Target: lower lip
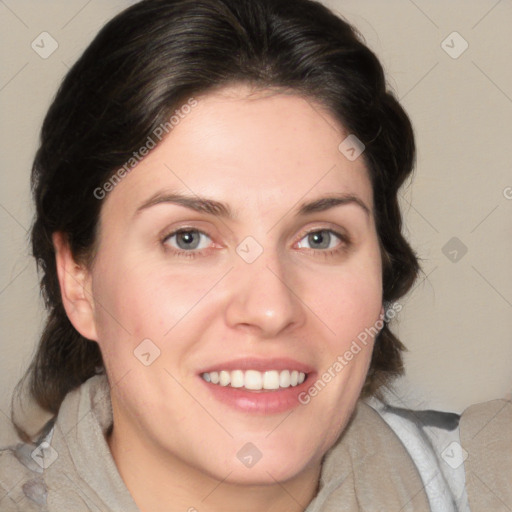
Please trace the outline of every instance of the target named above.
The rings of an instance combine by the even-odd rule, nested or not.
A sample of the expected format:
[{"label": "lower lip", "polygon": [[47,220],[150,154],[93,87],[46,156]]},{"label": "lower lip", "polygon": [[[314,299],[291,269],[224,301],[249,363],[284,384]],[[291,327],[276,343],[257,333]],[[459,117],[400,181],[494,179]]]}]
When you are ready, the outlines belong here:
[{"label": "lower lip", "polygon": [[282,388],[275,390],[250,391],[243,388],[234,388],[230,386],[223,386],[206,382],[200,375],[199,378],[216,399],[239,411],[254,413],[272,414],[276,414],[288,411],[300,405],[299,395],[308,389],[312,380],[313,374],[308,374],[306,380],[301,384],[294,387]]}]

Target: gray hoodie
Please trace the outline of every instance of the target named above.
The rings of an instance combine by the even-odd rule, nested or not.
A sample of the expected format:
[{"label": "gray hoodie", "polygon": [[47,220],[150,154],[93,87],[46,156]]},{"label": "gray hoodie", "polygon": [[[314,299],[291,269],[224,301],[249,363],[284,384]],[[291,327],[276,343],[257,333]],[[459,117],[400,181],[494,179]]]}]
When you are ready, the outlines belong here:
[{"label": "gray hoodie", "polygon": [[[440,436],[446,446],[444,452],[432,442],[439,417],[429,426],[429,421],[410,411],[391,408],[375,400],[368,403],[359,401],[349,424],[337,442],[324,457],[318,493],[304,512],[347,512],[364,511],[403,512],[422,511],[449,512],[468,509],[468,497],[472,512],[512,511],[512,401],[496,400],[471,407],[464,412],[460,420],[460,442]],[[121,478],[104,437],[113,421],[108,382],[105,375],[97,375],[67,395],[56,419],[48,424],[35,444],[20,443],[0,451],[0,511],[79,512],[140,512]],[[461,458],[457,467],[459,480],[442,465],[450,466],[450,456]],[[454,434],[459,440],[459,428]]]}]

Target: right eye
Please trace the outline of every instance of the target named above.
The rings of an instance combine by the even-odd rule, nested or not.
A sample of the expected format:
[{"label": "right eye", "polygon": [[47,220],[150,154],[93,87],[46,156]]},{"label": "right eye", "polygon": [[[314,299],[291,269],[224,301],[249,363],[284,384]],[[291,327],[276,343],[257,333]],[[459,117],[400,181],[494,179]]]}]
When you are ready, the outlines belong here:
[{"label": "right eye", "polygon": [[205,233],[193,228],[181,228],[168,234],[163,238],[162,242],[166,247],[170,247],[173,253],[179,256],[194,257],[201,254],[201,252],[209,247],[206,239],[212,239]]}]

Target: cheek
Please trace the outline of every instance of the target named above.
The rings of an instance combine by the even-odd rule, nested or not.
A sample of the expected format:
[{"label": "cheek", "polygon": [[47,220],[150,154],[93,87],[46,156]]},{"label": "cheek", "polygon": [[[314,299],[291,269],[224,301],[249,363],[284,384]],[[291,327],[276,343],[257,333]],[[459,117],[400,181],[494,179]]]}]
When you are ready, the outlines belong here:
[{"label": "cheek", "polygon": [[[93,293],[95,304],[95,318],[100,346],[106,350],[122,347],[134,347],[143,340],[147,338],[157,340],[161,338],[169,324],[168,314],[171,309],[172,294],[167,293],[156,273],[151,271],[151,267],[141,262],[134,263],[126,258],[116,258],[114,265],[113,258],[108,254],[102,254],[100,259],[96,262],[93,274]],[[117,349],[117,355],[122,353]]]},{"label": "cheek", "polygon": [[[159,348],[168,345],[169,334],[194,308],[198,301],[218,278],[217,274],[205,271],[192,277],[190,271],[171,269],[160,261],[152,261],[148,258],[117,258],[114,265],[111,257],[105,255],[97,262],[93,275],[93,293],[96,306],[95,317],[100,345],[108,351],[121,348],[130,347],[132,351],[143,339],[151,339]],[[173,340],[173,349],[179,350],[179,340]],[[120,351],[116,350],[116,357],[120,356]]]},{"label": "cheek", "polygon": [[316,280],[319,287],[315,297],[315,309],[321,322],[330,328],[323,331],[327,333],[322,339],[323,344],[319,374],[300,398],[301,403],[311,408],[311,428],[325,431],[325,425],[329,425],[322,447],[327,450],[338,436],[358,398],[365,380],[370,362],[375,339],[383,325],[380,319],[382,303],[382,284],[380,260],[370,251],[367,257],[356,258],[349,264],[340,267],[336,273]]},{"label": "cheek", "polygon": [[382,304],[382,281],[380,260],[372,252],[359,258],[354,257],[351,262],[327,273],[308,276],[308,293],[315,312],[331,334],[328,338],[332,340],[334,347],[340,349],[366,329],[374,324],[380,315]]}]

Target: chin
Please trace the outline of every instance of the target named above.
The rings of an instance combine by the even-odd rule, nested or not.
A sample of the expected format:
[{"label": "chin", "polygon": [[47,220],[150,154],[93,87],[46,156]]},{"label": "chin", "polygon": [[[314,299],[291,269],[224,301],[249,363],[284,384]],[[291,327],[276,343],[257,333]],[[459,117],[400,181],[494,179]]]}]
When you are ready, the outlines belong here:
[{"label": "chin", "polygon": [[[301,442],[293,443],[287,443],[291,446],[286,449],[279,443],[264,443],[262,438],[261,443],[256,442],[237,443],[237,448],[227,460],[224,454],[217,458],[218,463],[210,466],[210,475],[217,480],[242,485],[275,485],[276,481],[283,482],[294,478],[316,465],[320,466],[322,454],[318,455],[313,451],[304,452],[301,448]],[[213,453],[210,462],[216,457]],[[258,443],[260,448],[255,447]]]},{"label": "chin", "polygon": [[217,475],[216,478],[237,485],[252,485],[257,486],[274,485],[278,482],[285,482],[294,478],[312,466],[311,461],[293,460],[282,458],[274,458],[271,453],[269,457],[273,459],[264,461],[263,458],[252,467],[245,467],[241,464],[236,464],[232,466],[232,471],[226,479],[226,475]]}]

